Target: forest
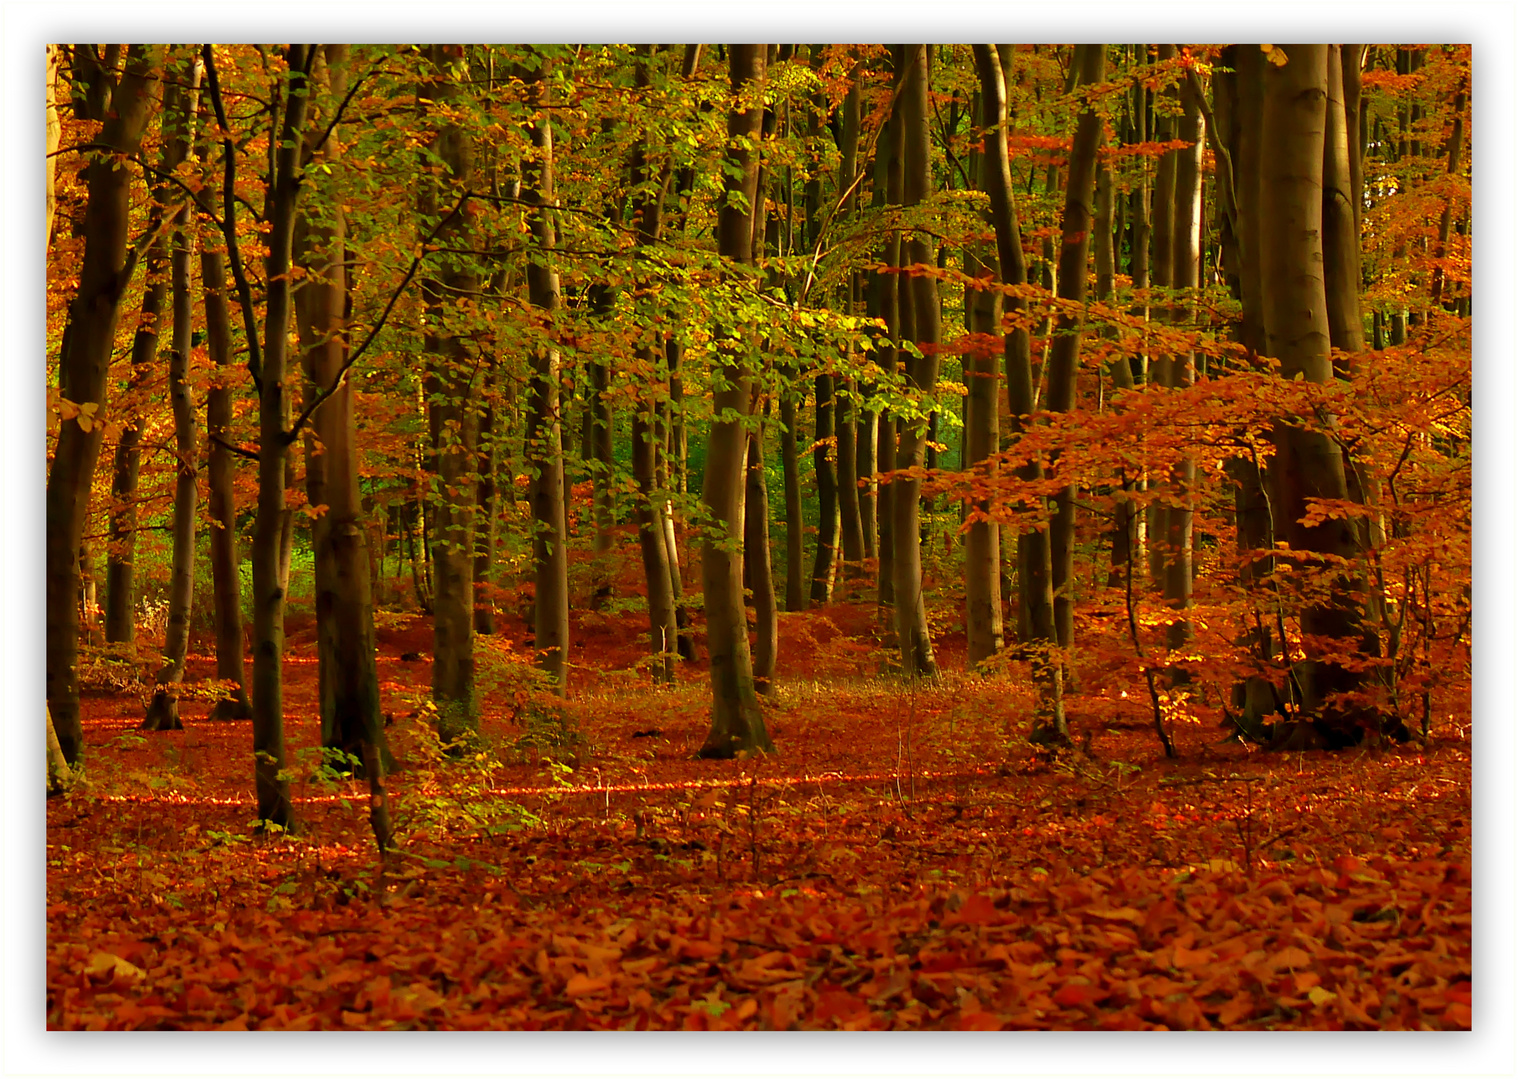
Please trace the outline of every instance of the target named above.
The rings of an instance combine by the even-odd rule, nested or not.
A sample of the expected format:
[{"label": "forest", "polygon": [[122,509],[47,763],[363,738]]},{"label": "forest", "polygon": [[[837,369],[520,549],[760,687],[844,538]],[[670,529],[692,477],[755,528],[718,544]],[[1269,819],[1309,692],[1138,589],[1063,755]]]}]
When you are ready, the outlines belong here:
[{"label": "forest", "polygon": [[78,45],[47,46],[46,1023],[48,1030],[1472,1030],[1472,51],[1469,45]]}]

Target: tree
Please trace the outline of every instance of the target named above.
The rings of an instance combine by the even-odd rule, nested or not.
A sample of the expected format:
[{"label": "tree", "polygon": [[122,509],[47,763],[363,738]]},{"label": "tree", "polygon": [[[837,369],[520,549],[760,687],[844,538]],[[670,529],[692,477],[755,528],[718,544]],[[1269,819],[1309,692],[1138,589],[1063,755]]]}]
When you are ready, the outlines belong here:
[{"label": "tree", "polygon": [[[1266,353],[1280,361],[1282,377],[1320,383],[1333,379],[1328,306],[1323,269],[1323,171],[1328,95],[1329,47],[1276,46],[1262,72],[1263,97],[1260,144],[1271,151],[1260,155],[1260,173],[1241,182],[1259,184],[1261,305]],[[1343,456],[1330,434],[1283,420],[1276,425],[1272,517],[1280,525],[1289,548],[1315,559],[1353,559],[1358,553],[1352,522],[1345,518],[1314,519],[1308,515],[1313,500],[1347,500],[1348,492]],[[1362,636],[1360,591],[1350,575],[1339,574],[1325,600],[1304,604],[1300,617],[1310,659],[1300,676],[1301,710],[1337,733],[1354,732],[1371,722],[1351,695],[1361,686],[1361,673],[1346,663],[1324,658],[1344,648],[1359,650]]]},{"label": "tree", "polygon": [[[713,395],[714,416],[708,440],[702,499],[713,523],[702,548],[702,575],[713,698],[711,727],[699,754],[704,758],[730,758],[742,753],[770,752],[774,749],[756,696],[742,591],[741,567],[743,528],[744,469],[747,453],[751,384],[742,329],[721,328],[718,343],[722,358]],[[718,211],[718,246],[720,254],[740,269],[751,264],[757,189],[757,158],[753,150],[760,130],[766,62],[764,45],[733,45],[729,47],[729,81],[734,100],[729,113],[723,171],[723,195]]]},{"label": "tree", "polygon": [[479,725],[473,642],[474,627],[473,554],[478,414],[473,405],[478,367],[468,349],[469,305],[462,299],[478,293],[481,279],[467,252],[472,239],[467,209],[475,162],[473,134],[454,118],[450,108],[460,103],[468,69],[462,45],[445,45],[426,47],[427,75],[417,92],[422,105],[435,117],[427,155],[439,165],[437,179],[423,183],[421,212],[424,225],[435,234],[439,251],[420,282],[428,326],[423,345],[428,360],[425,387],[436,495],[436,523],[432,537],[434,648],[432,689],[439,740],[450,746]]},{"label": "tree", "polygon": [[[1077,305],[1085,302],[1087,290],[1087,265],[1093,216],[1092,207],[1099,142],[1102,136],[1102,122],[1094,102],[1088,102],[1079,115],[1068,166],[1057,283],[1059,297]],[[1068,649],[1073,639],[1073,606],[1076,484],[1068,482],[1056,493],[1049,537],[1056,638],[1060,646]],[[1080,318],[1068,308],[1061,308],[1047,357],[1048,409],[1062,414],[1075,408],[1076,368],[1081,340]],[[1093,87],[1102,81],[1105,71],[1105,45],[1077,45],[1072,63],[1077,88]]]},{"label": "tree", "polygon": [[[341,203],[321,207],[321,218],[314,211],[314,199],[306,200],[297,227],[296,258],[304,273],[294,299],[309,384],[308,408],[315,406],[316,394],[326,394],[325,401],[311,412],[310,426],[320,444],[321,504],[311,532],[316,564],[316,610],[323,671],[319,674],[323,747],[341,752],[340,763],[370,779],[372,818],[380,851],[393,846],[388,807],[381,781],[388,757],[381,717],[368,546],[360,501],[353,386],[347,376],[349,302],[345,212]],[[349,88],[349,46],[325,44],[313,64],[313,95],[322,129],[313,123],[304,140],[308,161],[328,170],[342,163],[336,113]]]},{"label": "tree", "polygon": [[[1069,740],[1064,708],[1062,667],[1050,655],[1055,638],[1048,538],[1044,531],[1035,529],[1021,534],[1018,541],[1018,573],[1023,605],[1028,614],[1028,627],[1024,639],[1033,654],[1032,667],[1040,698],[1033,733],[1036,740],[1057,742]],[[987,130],[985,180],[997,242],[999,278],[1007,286],[1022,286],[1028,283],[1018,219],[1013,201],[1007,142],[1006,86],[997,46],[976,44],[973,49],[982,91],[983,127]],[[1027,430],[1034,407],[1034,398],[1029,337],[1026,327],[1016,320],[1003,340],[1013,440]],[[1042,480],[1042,466],[1035,457],[1017,471],[1017,478],[1025,482]],[[1007,314],[1014,318],[1025,304],[1015,292],[1007,295]]]},{"label": "tree", "polygon": [[[564,498],[564,465],[559,403],[560,362],[557,348],[544,344],[534,356],[527,440],[538,466],[530,489],[534,524],[533,550],[535,570],[534,634],[540,664],[562,696],[567,691],[567,657],[569,646],[567,532]],[[534,157],[524,165],[523,199],[529,206],[533,246],[527,271],[529,302],[551,318],[560,305],[559,279],[553,263],[556,234],[552,211],[556,200],[554,185],[554,145],[547,96],[547,54],[539,54],[532,70],[528,72],[529,104],[537,109],[530,128]]]},{"label": "tree", "polygon": [[[72,414],[63,421],[46,487],[46,627],[48,701],[64,756],[70,765],[78,763],[83,747],[77,668],[79,627],[77,596],[79,580],[78,557],[91,483],[103,436],[107,378],[121,301],[140,252],[135,247],[129,257],[130,172],[120,162],[137,154],[148,119],[161,50],[148,46],[128,47],[124,67],[112,93],[113,107],[95,141],[97,148],[86,169],[88,196],[84,225],[85,247],[77,294],[70,306],[60,361],[59,392]],[[76,53],[91,53],[94,46],[76,46]]]},{"label": "tree", "polygon": [[[912,677],[933,677],[937,674],[923,596],[920,527],[920,478],[910,471],[923,468],[928,428],[925,421],[901,425],[895,464],[898,476],[892,486],[893,582],[896,628],[903,670]],[[914,206],[926,200],[933,192],[928,156],[928,100],[930,77],[930,45],[903,46],[895,49],[898,77],[904,80],[898,107],[902,110],[903,146],[903,205]],[[906,359],[908,384],[920,394],[933,393],[938,379],[938,347],[941,343],[941,313],[936,279],[920,271],[903,279],[903,313],[910,310],[914,334],[906,339],[914,342],[920,355]],[[904,266],[933,267],[935,255],[930,235],[917,229],[906,240],[902,257]]]},{"label": "tree", "polygon": [[[148,730],[181,730],[176,686],[182,682],[189,643],[190,607],[193,593],[199,448],[195,406],[190,383],[192,300],[190,289],[191,206],[186,200],[174,215],[170,260],[172,329],[169,375],[169,393],[174,417],[176,477],[173,517],[173,562],[163,667],[157,674],[158,687],[141,727]],[[176,129],[166,133],[165,170],[170,171],[188,156],[202,68],[199,58],[191,56],[185,66],[182,84],[170,84],[165,93],[164,108],[165,127],[172,124]]]}]

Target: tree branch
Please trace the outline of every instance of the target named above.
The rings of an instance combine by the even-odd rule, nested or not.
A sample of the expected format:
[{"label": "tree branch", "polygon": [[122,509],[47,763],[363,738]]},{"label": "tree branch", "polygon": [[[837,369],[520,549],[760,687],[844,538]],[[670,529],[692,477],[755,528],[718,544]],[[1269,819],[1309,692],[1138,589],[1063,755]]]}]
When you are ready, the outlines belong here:
[{"label": "tree branch", "polygon": [[241,303],[249,356],[247,366],[257,393],[261,394],[262,355],[251,292],[237,240],[235,217],[236,196],[235,191],[236,167],[234,150],[211,45],[207,43],[201,48],[214,112],[222,134],[224,167],[223,188],[223,218],[220,224],[228,249],[228,260]]},{"label": "tree branch", "polygon": [[283,435],[287,444],[292,443],[316,410],[338,391],[345,380],[348,372],[360,357],[367,351],[385,324],[398,299],[413,279],[427,253],[428,245],[452,219],[459,214],[473,193],[465,189],[449,212],[443,216],[419,245],[417,253],[403,278],[392,293],[381,315],[359,347],[350,353],[334,377],[332,384],[315,396]]}]

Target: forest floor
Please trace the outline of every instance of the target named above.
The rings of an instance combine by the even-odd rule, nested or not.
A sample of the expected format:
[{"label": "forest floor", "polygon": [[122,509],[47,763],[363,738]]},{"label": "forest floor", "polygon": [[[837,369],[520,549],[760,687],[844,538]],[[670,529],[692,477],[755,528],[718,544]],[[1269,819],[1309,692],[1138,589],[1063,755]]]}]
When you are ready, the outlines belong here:
[{"label": "forest floor", "polygon": [[[47,1016],[50,1029],[1469,1029],[1471,1022],[1471,764],[1468,731],[1450,721],[1424,746],[1275,755],[1228,743],[1203,709],[1175,725],[1180,758],[1165,759],[1144,709],[1088,671],[1070,705],[1078,751],[1048,760],[1022,741],[1033,701],[1018,670],[984,680],[963,675],[963,635],[939,641],[944,679],[912,688],[882,676],[873,604],[845,603],[782,617],[778,694],[765,715],[779,754],[743,762],[696,759],[709,724],[705,663],[685,665],[674,688],[654,690],[641,671],[646,615],[575,612],[573,690],[560,711],[545,710],[525,671],[527,627],[510,617],[486,643],[484,741],[464,762],[443,761],[427,728],[431,622],[417,615],[379,618],[380,680],[399,771],[388,780],[403,851],[382,865],[369,829],[364,785],[321,776],[313,624],[290,620],[285,705],[299,833],[255,836],[250,722],[207,722],[210,701],[183,700],[184,732],[138,733],[144,703],[132,692],[85,696],[86,770],[74,789],[47,808]],[[211,658],[196,655],[189,678],[213,675]]]}]

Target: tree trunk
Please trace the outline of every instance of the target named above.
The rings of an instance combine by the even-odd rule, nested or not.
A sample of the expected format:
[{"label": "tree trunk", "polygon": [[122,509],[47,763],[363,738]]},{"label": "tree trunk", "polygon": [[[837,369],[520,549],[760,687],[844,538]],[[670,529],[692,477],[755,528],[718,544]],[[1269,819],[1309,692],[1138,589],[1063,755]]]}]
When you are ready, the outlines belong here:
[{"label": "tree trunk", "polygon": [[813,450],[813,464],[818,492],[819,514],[818,535],[809,593],[812,604],[825,604],[831,601],[836,572],[840,509],[837,475],[833,459],[836,442],[834,427],[835,405],[835,379],[829,374],[819,374],[815,381],[815,444]]},{"label": "tree trunk", "polygon": [[[1171,250],[1172,258],[1170,281],[1177,294],[1177,303],[1171,307],[1172,322],[1188,321],[1192,314],[1183,290],[1193,293],[1200,285],[1200,243],[1202,204],[1202,162],[1205,132],[1200,103],[1193,82],[1186,81],[1181,90],[1183,112],[1175,136],[1189,145],[1176,152]],[[1195,461],[1185,457],[1173,468],[1168,480],[1176,499],[1165,515],[1163,596],[1168,606],[1179,613],[1167,630],[1167,645],[1179,650],[1192,636],[1190,623],[1183,613],[1190,608],[1193,582],[1193,513]],[[1166,386],[1178,389],[1194,385],[1196,353],[1183,352],[1168,358],[1160,372]],[[1184,678],[1179,669],[1171,677]]]},{"label": "tree trunk", "polygon": [[[191,388],[190,360],[193,304],[190,288],[190,207],[187,202],[174,217],[170,262],[172,319],[169,388],[175,431],[176,481],[172,528],[172,571],[164,655],[166,664],[157,674],[158,686],[141,727],[147,731],[183,730],[178,711],[178,685],[182,683],[188,648],[195,565],[195,531],[198,494],[198,438],[195,403]],[[188,156],[202,70],[199,58],[191,58],[183,86],[170,83],[165,90],[165,117],[175,117],[178,129],[169,140],[165,155],[166,169],[172,169]]]},{"label": "tree trunk", "polygon": [[[1102,122],[1094,107],[1087,107],[1079,116],[1069,159],[1058,268],[1058,296],[1075,304],[1085,304],[1087,291],[1087,262],[1090,249],[1097,153],[1102,136]],[[1069,648],[1073,641],[1075,508],[1076,486],[1069,482],[1056,493],[1050,530],[1051,566],[1056,637],[1060,647]],[[1059,314],[1047,364],[1048,410],[1062,413],[1071,411],[1075,405],[1076,375],[1081,339],[1081,324],[1077,315]],[[1100,84],[1105,74],[1105,45],[1076,45],[1072,64],[1079,87]]]},{"label": "tree trunk", "polygon": [[[663,531],[662,494],[659,490],[657,471],[656,423],[648,416],[657,406],[648,401],[635,410],[632,422],[632,465],[640,496],[635,516],[639,530],[639,545],[645,574],[651,638],[651,653],[659,657],[653,670],[655,682],[673,682],[673,662],[678,636],[669,552]],[[652,369],[656,367],[655,353],[651,348],[641,347],[638,354],[640,360]]]},{"label": "tree trunk", "polygon": [[478,476],[476,493],[475,546],[473,574],[474,609],[474,626],[476,634],[493,635],[496,631],[497,606],[493,581],[498,530],[496,521],[498,509],[496,474],[499,457],[499,442],[492,387],[481,407],[476,447]]},{"label": "tree trunk", "polygon": [[[600,610],[612,597],[611,556],[614,545],[614,518],[612,492],[614,481],[612,411],[609,396],[610,361],[594,357],[588,359],[590,379],[589,399],[586,404],[590,439],[590,455],[586,463],[593,471],[593,579],[592,610]],[[615,291],[603,282],[595,282],[590,289],[591,317],[601,324],[609,320],[615,301]]]},{"label": "tree trunk", "polygon": [[[560,401],[560,357],[557,349],[547,345],[534,356],[528,440],[539,468],[531,488],[532,513],[535,526],[533,547],[535,570],[534,634],[539,663],[561,697],[567,692],[567,658],[569,647],[567,534]],[[537,115],[530,128],[536,157],[524,169],[522,196],[532,208],[530,225],[536,252],[527,269],[529,300],[534,307],[551,314],[560,308],[560,278],[550,259],[557,240],[552,211],[556,201],[552,130],[548,113]],[[547,85],[542,65],[530,80],[532,105],[546,106]]]},{"label": "tree trunk", "polygon": [[47,752],[47,793],[49,797],[62,794],[73,784],[73,776],[58,739],[49,707],[47,711],[47,728],[46,732]]},{"label": "tree trunk", "polygon": [[[837,444],[837,482],[840,528],[839,544],[843,560],[854,574],[866,555],[858,475],[858,452],[857,435],[862,412],[857,404],[855,379],[838,381],[840,393],[835,396],[834,422]],[[858,205],[858,149],[861,120],[861,96],[858,70],[842,105],[839,184],[848,194],[841,209],[847,214],[855,213]],[[845,287],[846,313],[851,316],[859,315],[860,272],[852,272]]]},{"label": "tree trunk", "polygon": [[[1032,670],[1039,697],[1032,736],[1044,742],[1068,742],[1069,737],[1063,702],[1063,674],[1061,665],[1053,661],[1049,651],[1054,639],[1052,591],[1049,576],[1049,551],[1044,530],[1034,530],[1019,537],[1019,581],[1028,622],[1023,640],[1031,655]],[[1004,284],[1018,286],[1028,283],[1019,225],[1014,206],[1006,136],[1007,101],[1003,71],[996,45],[972,46],[982,91],[982,126],[990,132],[986,140],[985,181],[997,241],[999,276]],[[1005,370],[1008,385],[1011,434],[1014,440],[1026,429],[1034,410],[1030,343],[1027,330],[1018,326],[1004,337]],[[1042,467],[1036,460],[1018,470],[1019,479],[1032,482],[1042,478]],[[1025,307],[1021,298],[1007,297],[1007,314],[1014,317]]]},{"label": "tree trunk", "polygon": [[[230,446],[233,411],[231,324],[226,292],[226,272],[224,255],[202,242],[201,277],[207,332],[207,351],[217,373],[208,394],[206,412],[209,543],[212,576],[217,678],[233,682],[233,690],[213,706],[210,719],[251,719],[252,709],[247,692],[241,580],[234,487],[235,460]],[[206,152],[208,184],[211,158]]]},{"label": "tree trunk", "polygon": [[769,509],[764,456],[764,424],[750,432],[746,454],[744,523],[744,550],[745,574],[755,610],[756,640],[753,663],[755,689],[759,694],[771,695],[778,648],[778,630],[777,609],[771,563],[769,529]]},{"label": "tree trunk", "polygon": [[[675,441],[672,429],[671,373],[680,353],[671,336],[667,347],[650,331],[649,340],[638,346],[637,357],[653,392],[634,407],[632,419],[632,467],[640,495],[635,514],[647,592],[652,654],[657,658],[651,672],[656,683],[671,683],[675,677],[673,663],[676,653],[689,639],[681,635],[678,608],[680,589],[678,561],[669,497],[669,446]],[[634,223],[641,248],[650,247],[661,240],[665,221],[664,204],[673,174],[669,164],[657,176],[652,172],[647,138],[632,153]],[[646,59],[651,53],[650,46],[639,46],[635,78],[640,88],[650,85]],[[652,290],[649,281],[642,280],[634,295],[645,296]],[[693,74],[694,56],[686,51],[686,78]]]},{"label": "tree trunk", "polygon": [[[922,592],[920,479],[900,475],[892,485],[893,581],[896,629],[903,670],[909,677],[935,677],[937,673]],[[929,158],[928,105],[930,78],[929,45],[895,47],[898,77],[905,72],[905,86],[898,101],[903,127],[903,206],[918,205],[933,194]],[[941,320],[936,279],[927,275],[913,275],[905,281],[902,322],[911,310],[911,337],[924,355],[905,360],[908,383],[920,394],[931,393],[937,383]],[[926,424],[901,424],[895,466],[898,471],[922,467],[927,437]],[[936,259],[931,238],[924,232],[913,232],[904,244],[903,265],[933,268]]]},{"label": "tree trunk", "polygon": [[[713,519],[713,531],[703,539],[702,572],[713,695],[712,724],[699,756],[721,759],[775,749],[765,726],[754,685],[741,580],[744,480],[748,436],[746,425],[751,396],[744,342],[725,332],[717,335],[721,366],[713,396],[714,419],[709,435],[701,498]],[[718,246],[721,256],[740,264],[750,263],[757,188],[757,160],[754,151],[762,119],[762,109],[754,102],[745,107],[735,104],[729,113],[727,147],[723,172],[723,196],[718,209]],[[762,44],[729,46],[730,88],[744,100],[764,87],[766,50]]]},{"label": "tree trunk", "polygon": [[[1176,174],[1181,150],[1169,150],[1159,160],[1152,199],[1151,286],[1158,291],[1173,288]],[[1146,532],[1149,539],[1148,552],[1149,583],[1154,590],[1163,594],[1168,567],[1175,559],[1169,548],[1170,538],[1168,508],[1159,502],[1151,502],[1146,509]],[[1163,144],[1176,139],[1176,121],[1171,112],[1156,109],[1154,117],[1154,139]],[[1157,354],[1150,359],[1147,381],[1152,385],[1170,385],[1171,357]],[[1152,316],[1168,321],[1173,313],[1167,300],[1156,305]],[[1159,61],[1171,59],[1176,51],[1173,45],[1162,44],[1157,47]],[[1160,486],[1159,478],[1150,476],[1150,489]],[[1166,98],[1174,98],[1176,92],[1173,88],[1165,92]]]},{"label": "tree trunk", "polygon": [[[459,753],[460,742],[478,730],[479,711],[473,650],[474,623],[473,570],[478,414],[473,405],[479,389],[472,383],[478,369],[462,331],[451,325],[461,314],[451,297],[477,294],[481,279],[473,263],[457,256],[437,259],[420,285],[427,315],[423,346],[428,359],[425,381],[436,498],[432,536],[434,650],[432,692],[439,740]],[[459,207],[435,228],[436,243],[442,248],[469,249],[472,239],[468,216],[459,201],[473,179],[475,153],[471,135],[445,112],[464,96],[454,72],[464,62],[461,45],[428,46],[427,51],[432,73],[419,90],[423,108],[435,108],[440,115],[430,147],[444,164],[443,176],[422,188],[422,220],[430,225],[450,202]]]},{"label": "tree trunk", "polygon": [[[299,182],[299,160],[307,110],[306,83],[312,56],[308,46],[291,45],[288,50],[289,76],[269,203],[266,315],[261,358],[251,357],[260,389],[258,498],[252,557],[254,602],[253,723],[257,819],[288,831],[295,825],[286,765],[283,719],[282,659],[288,559],[285,540],[292,523],[285,499],[290,434],[286,431],[288,331],[291,311],[291,260]],[[234,230],[234,199],[227,197],[221,210],[228,235]],[[213,74],[211,82],[221,125],[227,127]],[[228,136],[223,153],[233,154]],[[204,47],[209,70],[211,49]]]},{"label": "tree trunk", "polygon": [[[1000,565],[1000,530],[992,521],[972,519],[964,538],[967,662],[971,670],[1000,653],[1004,644]],[[967,395],[965,399],[963,469],[984,467],[989,482],[994,484],[998,466],[987,460],[999,451],[998,356],[994,347],[975,345],[963,360]],[[1001,295],[991,290],[966,288],[966,331],[988,342],[999,330],[1003,308]],[[992,270],[982,262],[983,242],[975,241],[965,247],[964,266],[966,277],[974,279]],[[975,183],[984,187],[984,147],[971,147],[970,158],[971,173]],[[976,500],[965,508],[971,516],[988,515],[992,510],[991,500]]]},{"label": "tree trunk", "polygon": [[[316,564],[326,570],[317,578],[315,602],[319,636],[328,667],[322,679],[321,746],[340,755],[337,765],[341,770],[367,774],[370,783],[371,819],[381,853],[393,846],[387,801],[379,774],[394,767],[384,736],[380,707],[369,558],[360,495],[352,382],[341,376],[348,351],[346,312],[349,303],[345,259],[346,221],[342,205],[330,207],[324,221],[302,221],[301,263],[306,271],[296,295],[297,316],[309,371],[316,393],[338,387],[310,417],[323,450],[321,457],[326,511],[313,525]],[[347,91],[348,47],[344,45],[323,46],[324,64],[318,68],[315,91],[325,113],[330,114]],[[330,167],[340,162],[339,142],[330,138],[319,146],[308,136],[308,148],[314,160]]]},{"label": "tree trunk", "polygon": [[799,391],[787,388],[780,394],[780,408],[782,469],[786,522],[786,562],[785,611],[797,612],[806,610],[808,593],[806,587],[804,567],[804,519],[799,474],[797,398]]},{"label": "tree trunk", "polygon": [[166,242],[162,236],[154,240],[147,253],[144,292],[132,348],[132,371],[125,402],[134,414],[122,431],[115,453],[112,486],[112,504],[108,529],[105,622],[105,641],[126,644],[135,651],[135,557],[139,522],[136,491],[140,468],[141,410],[148,382],[158,359],[159,325],[168,288]]},{"label": "tree trunk", "polygon": [[[1283,46],[1288,62],[1263,65],[1262,147],[1259,203],[1261,245],[1262,308],[1267,353],[1280,359],[1282,376],[1326,383],[1332,376],[1328,308],[1323,270],[1323,170],[1327,104],[1328,46]],[[1274,518],[1291,549],[1350,560],[1358,554],[1352,522],[1334,517],[1312,526],[1303,523],[1311,499],[1346,499],[1348,492],[1342,455],[1330,436],[1282,422],[1275,427]],[[1302,711],[1321,720],[1329,731],[1352,740],[1374,723],[1364,707],[1333,700],[1333,694],[1358,690],[1362,675],[1335,661],[1319,659],[1324,653],[1361,648],[1360,598],[1353,579],[1342,573],[1332,578],[1328,599],[1305,604],[1299,616],[1309,660],[1304,670]]]},{"label": "tree trunk", "polygon": [[[899,361],[898,342],[902,340],[903,289],[898,269],[902,264],[903,245],[901,231],[893,228],[887,233],[880,261],[884,270],[876,274],[877,315],[885,325],[885,342],[875,355],[886,375],[896,374]],[[904,126],[899,106],[893,106],[876,153],[876,191],[883,193],[884,206],[898,206],[902,203]],[[875,486],[878,570],[877,603],[881,609],[892,608],[895,601],[894,585],[895,539],[893,505],[894,485],[882,483]],[[877,416],[876,429],[875,469],[882,472],[894,468],[897,444],[897,420],[883,408]],[[899,85],[905,76],[898,71],[896,80]]]},{"label": "tree trunk", "polygon": [[77,669],[78,647],[78,554],[94,471],[102,439],[108,374],[121,300],[135,264],[126,257],[130,210],[130,173],[117,159],[136,155],[142,138],[156,77],[157,49],[132,45],[115,94],[115,107],[95,140],[102,149],[85,169],[87,192],[84,226],[84,251],[77,293],[70,306],[59,366],[60,396],[82,408],[77,417],[62,422],[46,489],[46,608],[47,698],[63,754],[70,765],[77,764],[83,747]]}]

